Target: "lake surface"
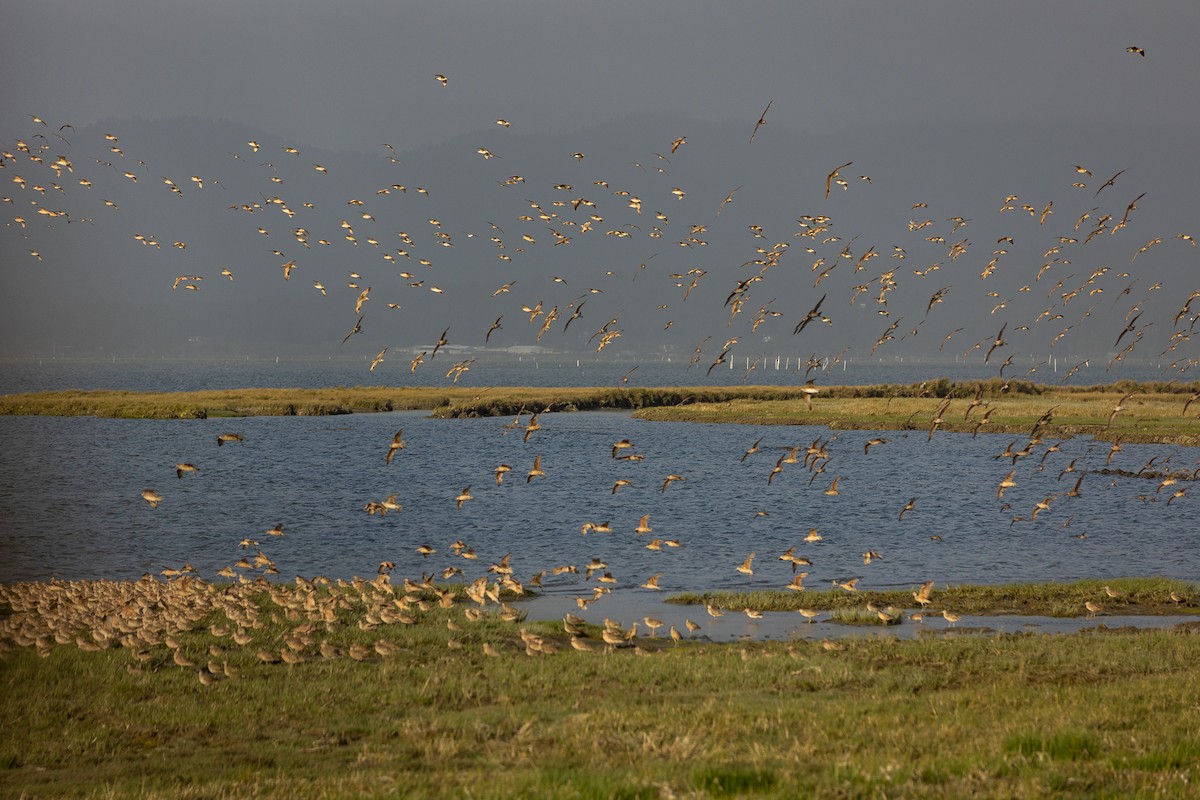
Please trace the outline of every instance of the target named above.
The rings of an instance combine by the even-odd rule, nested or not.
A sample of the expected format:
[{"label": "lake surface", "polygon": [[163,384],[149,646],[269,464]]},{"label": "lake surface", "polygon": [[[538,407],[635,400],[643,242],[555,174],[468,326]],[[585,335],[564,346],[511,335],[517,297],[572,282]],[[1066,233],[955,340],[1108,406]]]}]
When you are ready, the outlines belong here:
[{"label": "lake surface", "polygon": [[[361,386],[451,386],[444,374],[460,356],[428,362],[412,373],[406,363],[411,356],[398,351],[394,356],[404,367],[369,372],[370,360],[342,358],[242,359],[134,359],[90,360],[58,358],[0,360],[0,394],[73,389],[110,389],[134,391],[187,391],[207,389]],[[957,381],[996,378],[996,367],[950,359],[851,361],[809,371],[795,354],[766,356],[752,371],[747,369],[753,362],[741,357],[709,372],[706,366],[692,366],[685,361],[610,361],[548,354],[522,357],[482,355],[456,383],[466,387],[509,386],[675,386],[800,385],[809,376],[822,385],[910,384],[942,377]],[[1094,362],[1066,378],[1073,364],[1058,363],[1037,365],[1046,357],[1017,358],[1006,376],[1054,385],[1066,381],[1072,385],[1110,384],[1123,379],[1141,381],[1192,380],[1192,375],[1171,372],[1154,363],[1117,364],[1110,372],[1104,363]]]},{"label": "lake surface", "polygon": [[[1156,494],[1157,480],[1088,473],[1076,498],[1065,496],[1079,472],[1057,478],[1073,458],[1079,471],[1104,469],[1109,446],[1083,437],[1067,440],[1039,466],[1048,441],[1019,463],[994,458],[1017,436],[908,432],[841,431],[826,446],[830,458],[816,479],[802,463],[790,464],[768,485],[771,469],[785,449],[833,436],[826,428],[645,422],[614,412],[543,414],[527,443],[510,418],[437,420],[420,411],[328,417],[284,417],[174,421],[36,417],[0,419],[0,581],[133,577],[191,563],[205,579],[260,548],[240,549],[241,539],[251,537],[278,566],[281,578],[373,576],[381,561],[395,561],[397,579],[461,567],[472,580],[508,553],[518,581],[560,565],[575,565],[579,574],[545,575],[549,597],[589,596],[598,582],[583,572],[592,558],[604,561],[618,594],[655,603],[660,594],[638,587],[656,573],[663,591],[783,588],[793,571],[777,557],[790,547],[812,561],[807,586],[827,589],[833,579],[861,578],[861,588],[909,587],[930,579],[945,583],[1031,581],[1155,574],[1193,580],[1200,576],[1200,513],[1192,496],[1166,504],[1176,486]],[[1195,448],[1126,444],[1110,465],[1135,472],[1153,457],[1175,470],[1200,466]],[[404,508],[384,516],[369,516],[363,506],[393,494]],[[628,437],[644,461],[614,460],[612,443]],[[449,545],[461,538],[479,555],[473,562],[454,555]],[[407,444],[387,466],[388,443],[400,428]],[[1017,485],[997,500],[997,484],[1013,468]],[[216,436],[229,430],[244,435],[246,441],[217,447]],[[611,524],[613,533],[580,533],[586,522]],[[679,540],[681,548],[646,549],[653,538]],[[139,497],[149,487],[164,497],[156,510]],[[751,576],[734,571],[752,551],[757,554]],[[200,472],[176,478],[177,462],[194,463]],[[640,537],[633,531],[646,513],[653,531]],[[494,468],[503,462],[513,468],[497,487]],[[540,454],[545,477],[525,477]],[[455,499],[467,485],[474,498],[457,509]],[[1050,508],[1029,521],[1036,503],[1050,497]],[[864,444],[878,434],[890,440],[864,453]],[[864,566],[862,554],[870,549],[883,556]],[[802,541],[813,527],[824,537],[816,543]],[[421,544],[438,550],[427,559],[416,552]],[[759,436],[761,451],[740,460]],[[661,491],[667,474],[684,476]],[[283,538],[265,533],[282,522]],[[839,475],[837,496],[824,493]],[[618,478],[633,483],[613,493]],[[915,507],[898,519],[910,497]]]}]

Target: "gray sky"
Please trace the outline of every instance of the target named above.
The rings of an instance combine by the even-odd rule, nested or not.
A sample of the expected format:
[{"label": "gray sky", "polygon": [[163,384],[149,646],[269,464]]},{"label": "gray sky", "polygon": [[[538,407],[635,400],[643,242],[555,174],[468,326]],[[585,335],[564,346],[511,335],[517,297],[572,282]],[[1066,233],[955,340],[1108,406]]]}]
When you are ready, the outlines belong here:
[{"label": "gray sky", "polygon": [[[1147,338],[1138,354],[1194,357],[1171,316],[1200,284],[1197,250],[1179,235],[1200,236],[1197,77],[1200,6],[1194,3],[924,3],[508,2],[475,3],[149,2],[70,3],[50,1],[6,7],[0,35],[0,135],[7,150],[44,141],[51,159],[66,147],[78,169],[60,195],[41,186],[61,180],[19,153],[5,165],[0,255],[23,268],[9,273],[0,323],[5,355],[88,341],[116,347],[216,339],[310,352],[356,353],[432,342],[449,325],[453,343],[479,345],[492,318],[506,316],[492,344],[533,344],[538,327],[521,321],[520,305],[558,307],[560,318],[542,345],[591,352],[585,340],[612,317],[626,332],[607,354],[665,346],[686,355],[704,341],[703,367],[734,337],[739,358],[775,348],[861,357],[896,324],[883,352],[930,354],[958,326],[954,350],[992,339],[1005,323],[1013,351],[1045,353],[1055,334],[1071,325],[1060,352],[1108,358],[1128,318],[1143,313],[1124,339]],[[777,242],[790,248],[747,289],[738,318],[724,301]],[[830,327],[817,322],[796,339],[791,331],[823,294]],[[816,239],[799,236],[803,214],[829,214],[833,224]],[[360,336],[340,344],[358,316],[355,297],[374,286]],[[847,160],[846,186],[824,197],[826,175]],[[583,197],[596,202],[594,231],[583,231],[590,209],[551,204]],[[298,226],[333,244],[301,248],[288,232]],[[273,196],[287,201],[247,215],[228,209]],[[67,209],[87,226],[38,217],[42,207]],[[170,290],[175,277],[204,275],[195,292]],[[587,312],[569,334],[560,327],[586,297]],[[279,264],[298,259],[297,278],[283,284]],[[114,158],[101,134],[117,134],[124,151]],[[878,300],[889,266],[897,269],[885,304]],[[751,144],[750,133],[768,101],[767,123]],[[345,219],[354,220],[356,243],[341,242]],[[159,249],[139,245],[133,235],[162,238]],[[492,291],[512,279],[521,287],[497,298]],[[1127,172],[1101,195],[1095,190],[1120,169]],[[382,196],[378,190],[398,181],[411,189]],[[715,208],[737,186],[736,200],[718,216]],[[526,220],[535,202],[553,217]],[[979,274],[1001,249],[994,277]],[[755,309],[779,310],[754,327]],[[249,137],[265,140],[261,154],[247,149]],[[185,189],[174,195],[163,188],[167,176]],[[519,172],[528,182],[502,185]]]},{"label": "gray sky", "polygon": [[[289,0],[186,3],[132,2],[50,2],[6,4],[0,65],[6,84],[1,106],[5,120],[31,113],[80,125],[109,117],[193,115],[231,119],[315,145],[361,149],[385,141],[414,145],[434,142],[508,118],[525,130],[569,131],[625,115],[657,111],[714,121],[752,119],[773,98],[772,121],[798,131],[829,131],[885,121],[1056,119],[1097,121],[1137,117],[1195,123],[1199,116],[1188,86],[1200,72],[1200,50],[1194,43],[1200,12],[1196,3],[1062,2],[837,2],[626,2],[320,2]],[[1140,60],[1123,52],[1129,44],[1144,47],[1149,57]],[[449,91],[435,91],[438,73],[450,77]]]}]

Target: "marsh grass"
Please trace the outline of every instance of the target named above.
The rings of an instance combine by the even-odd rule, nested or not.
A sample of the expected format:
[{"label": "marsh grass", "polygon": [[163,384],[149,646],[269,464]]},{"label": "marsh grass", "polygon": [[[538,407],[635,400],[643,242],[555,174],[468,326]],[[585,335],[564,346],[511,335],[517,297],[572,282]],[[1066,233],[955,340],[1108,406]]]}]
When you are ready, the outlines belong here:
[{"label": "marsh grass", "polygon": [[[386,639],[395,652],[361,661],[307,655],[296,665],[262,663],[254,650],[275,648],[306,619],[293,597],[277,588],[248,594],[262,624],[242,649],[210,630],[219,613],[200,614],[176,634],[181,650],[192,660],[208,659],[214,646],[236,675],[204,687],[193,669],[175,666],[165,646],[155,646],[145,662],[120,645],[89,653],[72,646],[11,647],[0,658],[0,796],[328,797],[441,796],[567,798],[871,796],[906,797],[1038,797],[1047,793],[1184,796],[1200,775],[1200,746],[1190,708],[1199,687],[1200,635],[1162,630],[1131,634],[969,636],[901,641],[886,637],[849,638],[834,652],[811,640],[733,644],[649,641],[589,654],[570,649],[560,622],[503,622],[491,606],[480,622],[466,622],[461,605],[425,610],[414,623],[360,626],[373,595],[351,593],[334,621],[317,630],[340,649]],[[520,642],[522,627],[558,644],[558,653],[528,657]],[[200,587],[200,595],[221,603],[234,589]],[[29,612],[8,594],[9,617]],[[321,601],[348,590],[318,589]]]},{"label": "marsh grass", "polygon": [[[647,658],[623,648],[606,655],[563,650],[552,656],[527,657],[517,651],[511,626],[496,625],[474,633],[473,647],[450,651],[444,644],[452,634],[433,620],[374,632],[401,645],[396,655],[367,662],[313,660],[290,667],[239,658],[239,677],[200,687],[192,672],[163,662],[130,673],[131,656],[119,649],[89,652],[59,645],[44,659],[25,649],[1,657],[0,686],[6,701],[0,713],[0,795],[118,796],[521,796],[525,798],[657,798],[666,794],[701,796],[1040,796],[1050,786],[1085,797],[1101,786],[1115,795],[1185,796],[1200,767],[1200,752],[1187,708],[1200,684],[1192,665],[1200,654],[1200,637],[1160,630],[1127,636],[999,636],[931,640],[847,639],[843,650],[828,652],[815,642],[662,646]],[[198,630],[187,649],[201,652],[218,640]],[[500,647],[500,657],[483,656],[479,645],[486,640]]]},{"label": "marsh grass", "polygon": [[[817,396],[810,412],[801,402],[779,399],[734,398],[721,402],[699,402],[682,406],[645,408],[634,415],[647,420],[790,425],[821,425],[836,429],[882,430],[929,430],[934,414],[947,398],[952,398],[939,431],[974,432],[983,413],[992,410],[988,424],[978,430],[1029,435],[1041,417],[1053,408],[1053,418],[1044,430],[1051,436],[1091,435],[1100,439],[1192,445],[1200,444],[1200,416],[1181,414],[1190,395],[1156,385],[1119,384],[1107,387],[1051,387],[1032,385],[1025,391],[989,392],[984,384],[950,384],[944,392],[920,396],[915,387],[830,387]],[[964,419],[974,393],[971,386],[984,386],[983,400],[987,405],[977,407]],[[1113,408],[1123,396],[1136,389],[1143,390],[1125,403],[1125,409],[1108,422]]]},{"label": "marsh grass", "polygon": [[[1156,577],[1131,577],[1106,580],[1089,579],[1068,583],[1028,583],[985,585],[935,585],[928,608],[977,615],[1024,615],[1070,617],[1086,615],[1084,604],[1088,600],[1102,604],[1109,614],[1200,614],[1200,593],[1195,584],[1186,581]],[[770,611],[792,611],[802,608],[838,612],[845,615],[845,621],[853,621],[854,611],[872,615],[870,621],[879,622],[872,612],[865,612],[866,603],[909,609],[920,607],[912,595],[919,587],[903,590],[847,592],[841,589],[802,592],[784,591],[681,593],[667,596],[667,602],[682,604],[708,604],[720,609]],[[1106,585],[1122,596],[1111,599],[1104,590]],[[1173,591],[1184,601],[1176,604],[1170,596]]]},{"label": "marsh grass", "polygon": [[[401,410],[428,410],[435,417],[511,416],[547,411],[632,410],[641,418],[656,420],[761,424],[822,425],[840,429],[900,430],[929,428],[933,414],[946,398],[953,398],[941,430],[971,432],[986,409],[994,410],[985,431],[1027,433],[1052,406],[1053,418],[1046,431],[1055,437],[1088,434],[1109,440],[1120,436],[1124,441],[1200,444],[1200,416],[1181,414],[1184,405],[1200,384],[1120,383],[1104,387],[1051,387],[1020,381],[951,382],[938,379],[910,385],[840,386],[823,387],[809,412],[798,389],[789,387],[559,388],[367,387],[311,389],[246,389],[173,393],[146,393],[102,390],[31,393],[0,397],[0,415],[38,415],[158,418],[198,418],[226,416],[324,415]],[[1112,423],[1108,422],[1113,406],[1128,392],[1136,392]],[[988,406],[974,409],[969,420],[961,418],[977,392]]]}]

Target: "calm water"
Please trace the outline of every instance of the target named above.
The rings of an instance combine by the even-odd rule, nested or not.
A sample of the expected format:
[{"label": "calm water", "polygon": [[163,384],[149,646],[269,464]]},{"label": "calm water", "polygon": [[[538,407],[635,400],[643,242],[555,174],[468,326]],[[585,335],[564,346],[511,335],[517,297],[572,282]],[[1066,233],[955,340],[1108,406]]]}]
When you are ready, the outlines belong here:
[{"label": "calm water", "polygon": [[[181,391],[259,387],[265,388],[398,385],[407,386],[452,385],[444,376],[457,357],[446,359],[443,369],[434,369],[442,361],[429,363],[411,374],[407,367],[369,372],[369,359],[244,359],[210,360],[152,359],[131,360],[13,359],[0,361],[0,394],[67,389],[115,389],[135,391]],[[674,386],[795,385],[803,383],[807,372],[794,355],[769,356],[748,372],[745,359],[733,359],[732,368],[719,367],[708,374],[707,367],[680,362],[613,362],[549,355],[520,359],[483,356],[457,381],[459,386]],[[909,384],[940,377],[963,381],[996,377],[997,369],[982,364],[910,359],[836,364],[807,374],[823,385]],[[1068,381],[1075,385],[1110,384],[1122,379],[1142,381],[1193,380],[1193,375],[1169,372],[1154,364],[1122,364],[1110,372],[1099,362],[1076,372]],[[1043,365],[1027,374],[1041,359],[1019,359],[1006,375],[1048,384],[1062,383],[1073,364]]]},{"label": "calm water", "polygon": [[[906,587],[934,577],[940,584],[1147,575],[1200,578],[1200,498],[1186,497],[1169,505],[1153,480],[1089,474],[1078,498],[1065,497],[1075,475],[1055,479],[1072,458],[1080,470],[1103,468],[1109,447],[1083,438],[1064,441],[1037,471],[1044,447],[1016,466],[1017,485],[997,501],[996,486],[1013,464],[995,458],[1015,436],[949,434],[842,432],[827,447],[832,459],[814,482],[802,464],[791,464],[768,486],[768,474],[783,449],[831,435],[824,428],[648,423],[621,413],[544,414],[529,443],[503,419],[434,420],[419,412],[330,417],[168,421],[20,417],[0,418],[0,582],[49,578],[130,578],[191,562],[205,578],[247,554],[237,543],[249,536],[277,563],[282,577],[373,575],[381,560],[395,561],[397,576],[417,576],[457,565],[472,579],[509,552],[518,580],[559,565],[577,564],[581,574],[545,578],[548,593],[564,598],[591,592],[582,568],[594,557],[606,562],[620,594],[657,598],[638,586],[658,572],[663,590],[782,587],[791,579],[791,568],[777,557],[791,546],[813,561],[807,585],[827,589],[831,580],[861,576],[863,587]],[[1111,466],[1135,470],[1155,455],[1177,469],[1197,467],[1200,453],[1188,448],[1126,445]],[[395,493],[404,510],[383,517],[367,515],[363,504]],[[645,460],[637,463],[612,459],[611,445],[627,437]],[[386,466],[387,445],[401,427],[408,445]],[[460,538],[476,550],[478,561],[456,558],[448,546]],[[678,539],[684,547],[653,552],[644,547],[654,537]],[[610,522],[614,533],[580,534],[584,522]],[[246,441],[217,448],[217,433],[240,432]],[[165,498],[153,511],[138,495],[146,487]],[[513,466],[502,487],[496,485],[492,469],[501,462]],[[752,577],[733,570],[752,552],[757,553]],[[650,514],[653,533],[638,537],[634,531],[642,514]],[[175,463],[195,463],[200,474],[176,478]],[[1051,495],[1051,508],[1029,523],[1034,504]],[[546,476],[525,482],[539,453]],[[468,485],[475,499],[456,509],[455,497]],[[864,443],[876,434],[891,440],[863,454]],[[743,452],[760,436],[762,451],[740,462]],[[861,553],[869,549],[884,556],[864,567]],[[802,542],[811,527],[825,537],[819,543]],[[439,552],[425,560],[415,550],[425,543]],[[834,476],[840,476],[838,496],[824,494]],[[279,522],[285,526],[282,539],[264,533]],[[661,492],[670,472],[686,477]],[[912,496],[917,505],[900,520],[897,515]],[[612,494],[618,477],[634,484]]]}]

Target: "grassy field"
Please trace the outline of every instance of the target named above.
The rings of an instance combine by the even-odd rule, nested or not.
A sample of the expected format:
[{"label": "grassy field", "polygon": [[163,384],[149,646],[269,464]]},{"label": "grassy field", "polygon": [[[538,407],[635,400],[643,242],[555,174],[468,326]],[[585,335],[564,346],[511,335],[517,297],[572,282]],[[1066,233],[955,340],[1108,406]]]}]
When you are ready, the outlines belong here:
[{"label": "grassy field", "polygon": [[612,798],[707,797],[1187,797],[1200,777],[1200,735],[1195,724],[1200,637],[1187,630],[1093,632],[1067,636],[930,636],[907,642],[877,637],[720,645],[641,636],[606,646],[600,628],[584,626],[573,648],[561,622],[531,622],[495,603],[441,602],[429,588],[362,582],[346,585],[219,585],[187,580],[2,586],[0,671],[0,796],[347,797],[351,796]]},{"label": "grassy field", "polygon": [[1200,390],[1200,384],[1138,384],[1124,382],[1104,387],[1052,387],[1021,381],[952,382],[939,379],[912,385],[822,387],[808,410],[799,388],[764,387],[602,388],[556,388],[500,387],[483,389],[378,387],[307,389],[248,389],[175,393],[147,393],[101,390],[32,393],[0,397],[0,415],[83,415],[137,418],[190,418],[287,415],[320,415],[399,410],[427,410],[439,417],[511,416],[546,411],[633,409],[638,417],[652,420],[826,426],[837,429],[927,430],[947,399],[938,430],[1028,433],[1043,416],[1051,414],[1043,430],[1053,436],[1087,435],[1128,441],[1200,445],[1200,402],[1183,409]]}]

